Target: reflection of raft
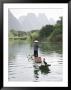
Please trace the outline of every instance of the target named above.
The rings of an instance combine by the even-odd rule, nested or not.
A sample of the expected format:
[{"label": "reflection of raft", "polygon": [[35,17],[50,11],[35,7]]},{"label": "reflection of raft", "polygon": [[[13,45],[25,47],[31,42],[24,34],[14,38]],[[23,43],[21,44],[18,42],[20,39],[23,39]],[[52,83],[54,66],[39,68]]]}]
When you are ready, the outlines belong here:
[{"label": "reflection of raft", "polygon": [[41,72],[41,73],[48,74],[50,70],[49,71],[48,65],[41,65],[39,68]]}]

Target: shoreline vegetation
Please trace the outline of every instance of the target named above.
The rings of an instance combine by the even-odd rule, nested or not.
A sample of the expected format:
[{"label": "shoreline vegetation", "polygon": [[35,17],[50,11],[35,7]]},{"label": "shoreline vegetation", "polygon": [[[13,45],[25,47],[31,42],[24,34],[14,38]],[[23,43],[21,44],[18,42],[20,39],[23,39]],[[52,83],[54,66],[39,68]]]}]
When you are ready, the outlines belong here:
[{"label": "shoreline vegetation", "polygon": [[42,47],[41,45],[42,48],[48,50],[46,49],[51,48],[51,43],[52,45],[52,46],[54,49],[58,47],[55,47],[54,43],[57,43],[57,45],[60,45],[61,49],[62,52],[62,29],[63,25],[62,24],[63,19],[61,16],[59,21],[58,19],[55,25],[46,25],[40,28],[42,29],[38,30],[32,30],[27,32],[23,31],[19,30],[21,31],[17,31],[13,29],[9,30],[8,37],[10,42],[11,42],[15,40],[15,42],[18,41],[27,42],[31,43],[35,40],[37,39],[41,44],[42,42]]},{"label": "shoreline vegetation", "polygon": [[10,39],[17,40],[24,40],[32,42],[37,39],[38,40],[41,42],[44,42],[42,41],[47,42],[62,42],[62,25],[63,27],[62,22],[62,17],[59,18],[61,19],[57,21],[55,25],[46,25],[40,28],[42,29],[38,30],[32,30],[27,32],[23,31],[19,30],[21,31],[17,31],[13,29],[9,30],[8,38]]}]

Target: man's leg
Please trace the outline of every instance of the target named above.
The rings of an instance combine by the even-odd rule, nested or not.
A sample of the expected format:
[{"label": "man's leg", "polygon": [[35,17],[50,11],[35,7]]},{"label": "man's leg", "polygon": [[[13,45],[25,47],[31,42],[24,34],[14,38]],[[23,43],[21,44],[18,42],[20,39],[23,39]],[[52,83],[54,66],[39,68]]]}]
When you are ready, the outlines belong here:
[{"label": "man's leg", "polygon": [[38,57],[38,51],[34,51],[34,56],[37,57]]}]

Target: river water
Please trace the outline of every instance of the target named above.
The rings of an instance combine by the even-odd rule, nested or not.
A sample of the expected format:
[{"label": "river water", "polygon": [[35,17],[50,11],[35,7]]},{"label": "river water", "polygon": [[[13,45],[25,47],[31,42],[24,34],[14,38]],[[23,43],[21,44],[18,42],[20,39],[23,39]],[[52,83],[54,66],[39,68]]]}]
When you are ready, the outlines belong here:
[{"label": "river water", "polygon": [[[9,44],[9,50],[8,65],[8,80],[11,81],[29,81],[27,82],[31,81],[33,82],[48,81],[62,81],[63,77],[63,61],[62,52],[60,48],[58,47],[60,47],[59,44],[55,44],[54,47],[56,48],[52,48],[52,46],[51,46],[46,43],[45,42],[44,49],[41,42],[41,45],[39,47],[38,51],[38,55],[42,57],[42,59],[45,58],[45,61],[48,62],[46,63],[51,65],[46,68],[43,67],[41,68],[38,67],[41,67],[42,63],[40,64],[35,63],[34,60],[33,61],[31,57],[33,54],[33,46],[29,43],[23,43],[23,41],[21,42],[17,42],[13,41],[15,42]],[[45,45],[49,46],[46,50],[45,48],[46,46]]]}]

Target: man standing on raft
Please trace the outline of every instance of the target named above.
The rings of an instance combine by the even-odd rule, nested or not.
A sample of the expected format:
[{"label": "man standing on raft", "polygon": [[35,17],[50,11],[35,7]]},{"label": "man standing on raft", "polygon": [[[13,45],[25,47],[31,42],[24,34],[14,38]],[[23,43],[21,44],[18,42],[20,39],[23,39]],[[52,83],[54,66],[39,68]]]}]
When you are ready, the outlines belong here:
[{"label": "man standing on raft", "polygon": [[38,41],[36,39],[34,42],[34,57],[38,57]]},{"label": "man standing on raft", "polygon": [[[35,62],[40,63],[42,62],[41,57],[38,56],[38,42],[40,41],[35,40],[34,43],[34,54]],[[45,62],[45,58],[43,58],[43,61],[46,66],[48,64]]]}]

